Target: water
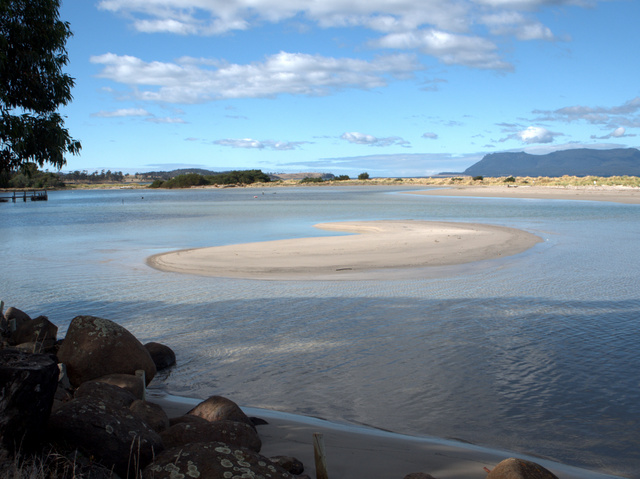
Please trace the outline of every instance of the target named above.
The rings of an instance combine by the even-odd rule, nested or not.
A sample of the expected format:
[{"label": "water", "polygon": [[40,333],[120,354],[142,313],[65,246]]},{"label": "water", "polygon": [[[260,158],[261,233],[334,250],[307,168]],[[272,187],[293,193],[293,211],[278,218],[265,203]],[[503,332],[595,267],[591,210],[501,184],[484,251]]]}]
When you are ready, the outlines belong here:
[{"label": "water", "polygon": [[[33,315],[45,314],[60,327],[62,335],[75,315],[90,314],[118,321],[143,341],[165,342],[176,351],[179,365],[159,377],[155,384],[173,394],[202,398],[218,393],[246,406],[263,407],[354,424],[363,424],[407,434],[445,437],[535,455],[602,472],[640,479],[640,271],[638,206],[599,202],[438,197],[402,194],[408,187],[344,187],[293,188],[160,191],[123,190],[51,192],[49,202],[0,204],[0,299]],[[545,240],[522,255],[458,267],[418,271],[410,278],[375,281],[264,281],[198,277],[157,271],[145,266],[147,256],[175,249],[334,234],[313,228],[314,223],[331,221],[406,219],[488,223],[525,229]]]}]

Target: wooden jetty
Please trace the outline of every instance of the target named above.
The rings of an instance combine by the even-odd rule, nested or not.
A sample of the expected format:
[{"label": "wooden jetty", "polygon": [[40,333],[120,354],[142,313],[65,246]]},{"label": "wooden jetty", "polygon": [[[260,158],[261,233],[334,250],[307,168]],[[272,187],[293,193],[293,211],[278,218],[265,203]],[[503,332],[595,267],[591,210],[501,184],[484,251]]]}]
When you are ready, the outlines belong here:
[{"label": "wooden jetty", "polygon": [[45,190],[14,190],[10,196],[8,191],[0,192],[0,202],[7,202],[10,200],[14,203],[20,201],[27,202],[28,200],[33,201],[48,201],[48,192]]}]

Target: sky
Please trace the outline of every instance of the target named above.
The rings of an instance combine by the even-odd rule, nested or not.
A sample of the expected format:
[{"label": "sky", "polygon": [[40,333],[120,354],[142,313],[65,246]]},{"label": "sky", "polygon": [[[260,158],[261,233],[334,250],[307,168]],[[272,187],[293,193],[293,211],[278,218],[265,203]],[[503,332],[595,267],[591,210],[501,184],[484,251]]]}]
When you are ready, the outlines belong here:
[{"label": "sky", "polygon": [[462,171],[492,152],[516,151],[541,154],[561,149],[639,147],[640,126],[640,37],[637,33],[640,5],[637,0],[85,0],[61,0],[60,18],[69,23],[73,36],[67,42],[69,62],[63,71],[75,78],[74,101],[60,110],[72,137],[82,142],[82,154],[68,157],[63,171],[120,171],[127,173],[192,168],[213,170],[260,169],[267,173],[319,172],[354,176],[367,171],[371,177],[415,177]]}]

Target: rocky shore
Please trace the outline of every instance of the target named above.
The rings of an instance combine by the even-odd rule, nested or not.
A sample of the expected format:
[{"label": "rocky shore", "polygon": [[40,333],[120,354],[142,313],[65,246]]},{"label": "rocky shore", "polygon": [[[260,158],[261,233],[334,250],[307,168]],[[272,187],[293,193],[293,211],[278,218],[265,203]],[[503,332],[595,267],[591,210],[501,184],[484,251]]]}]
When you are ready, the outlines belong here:
[{"label": "rocky shore", "polygon": [[[126,329],[111,320],[90,316],[77,316],[72,320],[64,339],[57,339],[58,328],[43,315],[33,319],[19,309],[11,307],[3,314],[0,307],[0,443],[0,477],[22,477],[10,468],[15,465],[14,457],[40,457],[43,465],[40,477],[131,478],[155,479],[196,478],[230,479],[241,478],[309,478],[301,461],[285,454],[267,457],[260,454],[263,444],[259,430],[268,423],[260,418],[250,417],[232,400],[221,396],[211,396],[182,415],[170,418],[162,406],[147,400],[146,388],[159,370],[172,367],[177,359],[169,346],[151,342],[144,345]],[[486,479],[549,479],[557,477],[537,463],[511,458],[498,464],[490,471],[486,468]],[[398,470],[398,479],[434,479],[426,472],[406,473]],[[316,478],[326,478],[316,467]]]}]

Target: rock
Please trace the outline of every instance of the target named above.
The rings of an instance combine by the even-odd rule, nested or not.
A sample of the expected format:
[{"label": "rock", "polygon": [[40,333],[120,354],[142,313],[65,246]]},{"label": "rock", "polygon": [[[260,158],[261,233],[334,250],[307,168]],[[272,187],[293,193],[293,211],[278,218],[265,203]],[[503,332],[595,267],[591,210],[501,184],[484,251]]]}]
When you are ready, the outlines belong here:
[{"label": "rock", "polygon": [[437,479],[435,478],[429,474],[421,472],[416,472],[418,473],[411,473],[405,476],[403,479]]},{"label": "rock", "polygon": [[22,322],[17,327],[15,331],[11,334],[10,341],[14,345],[32,342],[39,343],[46,341],[52,341],[54,345],[56,343],[58,327],[49,321],[46,316],[40,316],[34,319]]},{"label": "rock", "polygon": [[0,355],[0,443],[12,451],[16,448],[28,451],[38,446],[49,417],[57,387],[59,370],[55,359],[48,355],[32,354],[11,350],[1,350]]},{"label": "rock", "polygon": [[140,418],[154,430],[159,433],[168,429],[170,426],[169,418],[164,410],[160,405],[142,400],[136,400],[131,404],[129,408],[132,412],[134,414]]},{"label": "rock", "polygon": [[177,424],[186,423],[190,424],[197,423],[206,423],[210,422],[201,417],[186,414],[182,416],[170,418],[170,426]]},{"label": "rock", "polygon": [[56,341],[52,340],[46,340],[42,342],[26,342],[13,346],[14,349],[24,352],[28,353],[49,354],[55,354],[56,348]]},{"label": "rock", "polygon": [[145,391],[145,386],[141,378],[137,375],[125,374],[108,374],[110,375],[103,376],[96,379],[93,381],[114,385],[130,392],[138,399],[144,399]]},{"label": "rock", "polygon": [[69,327],[64,341],[58,352],[59,361],[66,364],[68,375],[72,385],[77,387],[84,382],[110,374],[119,373],[135,375],[135,371],[141,369],[145,371],[147,386],[156,374],[156,368],[146,348],[127,330],[121,326],[109,320],[90,316],[77,316],[72,321]]},{"label": "rock", "polygon": [[274,479],[295,479],[292,475],[266,458],[252,451],[242,448],[234,448],[219,442],[211,442],[209,443],[193,443],[183,446],[165,450],[150,464],[143,471],[142,479],[173,479],[177,477],[199,478],[258,477]]},{"label": "rock", "polygon": [[187,414],[201,417],[211,422],[222,420],[230,420],[244,423],[254,427],[252,422],[235,402],[221,396],[212,396],[200,403],[188,412]]},{"label": "rock", "polygon": [[89,396],[71,400],[52,413],[49,422],[50,439],[56,446],[78,448],[88,456],[92,456],[103,465],[114,470],[120,477],[137,477],[137,470],[142,470],[163,448],[161,437],[139,418],[125,408],[113,408],[108,402]]},{"label": "rock", "polygon": [[82,384],[74,393],[74,399],[87,398],[93,398],[105,402],[111,409],[128,408],[137,398],[129,391],[114,385],[97,381],[89,381]]},{"label": "rock", "polygon": [[543,467],[535,463],[521,459],[509,458],[496,465],[487,476],[487,479],[559,479],[555,475]]},{"label": "rock", "polygon": [[174,351],[168,346],[155,342],[149,342],[144,345],[156,366],[156,369],[159,371],[175,365],[176,361],[176,357]]},{"label": "rock", "polygon": [[270,460],[292,474],[298,476],[304,472],[304,466],[302,462],[295,458],[290,456],[274,456],[269,458]]},{"label": "rock", "polygon": [[181,446],[188,443],[203,442],[221,442],[234,447],[243,447],[251,450],[255,452],[259,452],[262,445],[261,441],[255,429],[243,423],[225,420],[220,421],[199,423],[182,423],[174,425],[160,434],[166,448]]},{"label": "rock", "polygon": [[12,320],[15,320],[15,327],[16,329],[22,324],[27,322],[31,320],[30,316],[24,312],[14,307],[9,307],[4,314],[5,321],[10,324]]}]

